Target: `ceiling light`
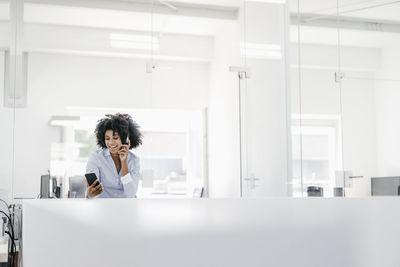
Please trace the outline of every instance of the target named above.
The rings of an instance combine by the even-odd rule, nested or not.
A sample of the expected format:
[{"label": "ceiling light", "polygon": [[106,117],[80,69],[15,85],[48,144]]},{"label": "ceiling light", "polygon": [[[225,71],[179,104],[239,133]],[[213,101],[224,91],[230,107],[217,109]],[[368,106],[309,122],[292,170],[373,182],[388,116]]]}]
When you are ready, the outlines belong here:
[{"label": "ceiling light", "polygon": [[269,3],[285,4],[286,4],[286,0],[244,0],[247,2],[254,2]]},{"label": "ceiling light", "polygon": [[125,48],[134,49],[149,50],[153,49],[154,50],[159,50],[159,41],[157,37],[154,37],[149,35],[145,35],[123,34],[115,34],[113,33],[109,35],[111,47],[118,48]]},{"label": "ceiling light", "polygon": [[241,46],[241,53],[242,57],[267,59],[265,58],[272,59],[279,59],[282,57],[281,54],[281,49],[279,45],[273,44],[251,43],[241,43],[240,48]]},{"label": "ceiling light", "polygon": [[80,116],[64,116],[52,115],[49,121],[49,125],[52,126],[72,126],[76,125],[76,123],[80,121]]}]

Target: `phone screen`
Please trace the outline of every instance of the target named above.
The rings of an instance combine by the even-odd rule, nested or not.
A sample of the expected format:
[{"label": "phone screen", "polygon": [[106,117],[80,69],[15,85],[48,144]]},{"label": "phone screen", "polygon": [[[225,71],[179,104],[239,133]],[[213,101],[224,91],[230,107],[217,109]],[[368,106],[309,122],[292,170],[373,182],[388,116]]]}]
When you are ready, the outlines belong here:
[{"label": "phone screen", "polygon": [[96,187],[99,182],[97,177],[95,173],[88,173],[86,174],[85,175],[85,176],[89,185],[89,186],[93,184],[96,180],[96,184],[95,185]]}]

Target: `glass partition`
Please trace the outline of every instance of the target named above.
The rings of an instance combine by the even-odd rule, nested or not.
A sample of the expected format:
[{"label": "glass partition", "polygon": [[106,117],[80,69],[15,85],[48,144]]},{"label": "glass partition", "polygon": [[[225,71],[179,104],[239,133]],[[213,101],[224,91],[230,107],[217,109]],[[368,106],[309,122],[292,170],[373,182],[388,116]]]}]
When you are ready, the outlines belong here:
[{"label": "glass partition", "polygon": [[[292,196],[307,196],[307,189],[317,187],[324,196],[332,196],[336,181],[337,171],[342,169],[341,124],[341,96],[340,85],[335,78],[339,73],[340,62],[338,45],[339,39],[338,31],[335,26],[337,22],[337,7],[335,1],[321,2],[302,0],[291,1],[291,66],[291,123],[293,176],[292,185]],[[330,26],[326,27],[329,21]]]},{"label": "glass partition", "polygon": [[[351,4],[347,4],[340,0],[340,56],[342,64],[341,69],[343,76],[341,80],[342,90],[343,149],[344,169],[348,171],[349,180],[346,196],[394,195],[398,195],[398,183],[392,184],[385,181],[385,177],[398,177],[400,173],[398,151],[400,147],[398,140],[399,130],[397,121],[399,116],[398,103],[399,99],[400,77],[399,79],[400,54],[398,50],[400,38],[399,16],[400,4],[396,1],[365,1]],[[382,191],[378,187],[374,190],[371,178],[378,179],[386,189]]]},{"label": "glass partition", "polygon": [[37,198],[40,193],[42,176],[51,174],[52,180],[51,197],[67,197],[71,177],[83,176],[89,155],[97,148],[93,131],[98,120],[106,114],[119,112],[131,114],[141,127],[144,137],[144,145],[133,151],[141,158],[142,171],[137,195],[142,198],[163,197],[196,197],[200,196],[223,197],[286,195],[286,152],[285,59],[285,2],[229,1],[224,2],[183,0],[172,3],[161,1],[55,1],[18,1],[15,18],[18,26],[16,52],[19,64],[18,81],[18,98],[14,108],[1,113],[10,120],[9,134],[18,141],[10,151],[14,153],[14,162],[6,163],[7,168],[14,176],[13,198]]},{"label": "glass partition", "polygon": [[[336,195],[353,196],[366,196],[383,194],[397,195],[399,183],[391,184],[384,179],[391,177],[398,177],[397,158],[396,153],[398,146],[396,139],[397,134],[396,117],[397,89],[400,85],[398,77],[398,64],[399,20],[397,15],[400,10],[399,3],[391,1],[318,1],[300,0],[291,2],[291,53],[292,59],[291,70],[291,93],[292,125],[291,129],[293,165],[293,196],[307,196],[307,187],[312,186],[323,187],[323,196],[333,196],[335,186],[340,188]],[[374,192],[374,183],[379,187]]]},{"label": "glass partition", "polygon": [[241,138],[242,197],[258,197],[287,196],[287,178],[288,173],[287,156],[288,147],[287,136],[287,109],[286,105],[287,89],[286,79],[287,71],[286,65],[287,61],[286,47],[287,39],[287,27],[288,23],[286,6],[283,1],[244,1],[243,8],[244,32],[241,41],[241,49],[242,65],[246,67],[246,73],[239,77],[241,92],[240,106],[242,114],[241,119]]},{"label": "glass partition", "polygon": [[189,198],[205,196],[206,164],[206,116],[210,87],[209,83],[210,67],[213,55],[215,31],[209,26],[216,21],[220,26],[225,20],[208,17],[215,12],[217,16],[224,16],[223,12],[212,6],[209,11],[205,11],[200,2],[193,4],[177,3],[165,5],[154,0],[150,16],[150,35],[153,43],[146,62],[146,71],[151,79],[151,99],[150,108],[158,110],[159,115],[155,117],[150,127],[144,129],[144,145],[137,150],[141,160],[141,167],[143,175],[138,194],[139,198]]},{"label": "glass partition", "polygon": [[[152,107],[151,77],[146,71],[146,59],[150,52],[150,18],[151,4],[119,3],[86,1],[56,2],[29,1],[24,3],[22,7],[23,37],[21,49],[27,58],[26,69],[27,82],[24,106],[16,107],[15,116],[15,156],[14,198],[36,198],[40,192],[41,176],[50,173],[62,190],[58,194],[62,197],[68,196],[68,187],[69,177],[84,175],[89,155],[97,148],[93,132],[98,119],[109,113],[121,112],[130,114],[142,125],[142,116],[137,115],[136,109]],[[51,193],[57,194],[55,189],[51,188]]]},{"label": "glass partition", "polygon": [[[15,54],[12,55],[10,50],[12,41],[15,41],[15,36],[12,36],[12,27],[16,25],[10,21],[10,1],[6,1],[0,1],[0,85],[0,110],[1,132],[0,144],[3,152],[0,159],[0,198],[8,202],[12,199],[13,183],[13,174],[14,156],[13,152],[14,140],[14,107],[18,96],[15,93],[15,87],[10,80],[13,76],[11,76],[15,71]],[[0,210],[4,210],[5,208],[2,203]]]},{"label": "glass partition", "polygon": [[138,197],[187,197],[200,196],[221,197],[241,196],[248,197],[286,195],[306,196],[308,187],[319,187],[325,196],[332,196],[335,187],[345,187],[343,194],[347,196],[366,196],[371,194],[371,177],[398,177],[396,110],[397,90],[399,84],[397,62],[399,37],[398,18],[399,4],[395,2],[363,1],[359,2],[298,0],[285,1],[227,1],[223,2],[184,0],[167,3],[162,1],[98,2],[89,1],[51,2],[19,1],[0,1],[1,31],[0,57],[4,62],[1,73],[3,138],[4,153],[0,167],[1,193],[4,198],[36,198],[40,192],[41,176],[49,173],[61,188],[60,196],[68,196],[69,177],[82,176],[89,156],[97,147],[93,131],[98,119],[108,113],[127,112],[142,126],[144,144],[134,152],[143,160]]},{"label": "glass partition", "polygon": [[[15,55],[16,73],[15,92],[4,90],[4,115],[10,124],[6,131],[19,142],[4,144],[12,155],[3,169],[4,177],[14,177],[13,183],[7,180],[15,198],[35,198],[40,192],[40,176],[50,173],[58,185],[66,185],[59,195],[68,196],[69,177],[82,176],[89,156],[97,147],[93,132],[97,120],[108,113],[122,112],[131,114],[142,127],[145,143],[134,152],[141,158],[142,170],[138,196],[143,198],[162,197],[192,197],[200,192],[211,197],[306,196],[308,186],[322,187],[325,196],[332,196],[334,187],[352,187],[358,181],[363,181],[363,192],[368,192],[369,180],[354,180],[350,177],[396,176],[394,164],[387,165],[394,152],[380,146],[389,147],[389,133],[397,132],[386,119],[386,96],[376,92],[388,92],[397,85],[395,65],[386,60],[396,54],[394,46],[397,41],[396,18],[386,24],[382,21],[391,14],[381,8],[395,9],[397,5],[367,5],[330,1],[294,0],[287,4],[283,1],[226,1],[219,3],[208,1],[181,0],[170,3],[159,1],[100,2],[86,1],[55,2],[31,1],[15,1],[15,28],[8,34],[16,41],[9,55]],[[376,19],[364,31],[356,21]],[[382,38],[387,41],[382,49],[377,43]],[[365,122],[375,115],[375,126]],[[347,189],[348,196],[357,195],[356,190]],[[367,87],[368,94],[354,91]],[[377,36],[365,35],[372,30]]]}]

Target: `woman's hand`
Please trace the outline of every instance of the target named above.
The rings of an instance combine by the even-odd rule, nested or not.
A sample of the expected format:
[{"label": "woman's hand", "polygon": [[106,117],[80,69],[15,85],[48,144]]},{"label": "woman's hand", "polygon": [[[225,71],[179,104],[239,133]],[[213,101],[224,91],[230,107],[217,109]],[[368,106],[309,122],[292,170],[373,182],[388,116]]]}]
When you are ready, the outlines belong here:
[{"label": "woman's hand", "polygon": [[121,163],[126,162],[129,152],[130,143],[130,139],[128,142],[128,144],[124,145],[122,145],[120,150],[118,151],[119,157],[121,161]]},{"label": "woman's hand", "polygon": [[87,186],[88,190],[87,193],[88,198],[93,198],[100,194],[104,191],[104,189],[101,183],[97,180],[96,181],[92,183],[93,184],[89,186],[87,182]]}]

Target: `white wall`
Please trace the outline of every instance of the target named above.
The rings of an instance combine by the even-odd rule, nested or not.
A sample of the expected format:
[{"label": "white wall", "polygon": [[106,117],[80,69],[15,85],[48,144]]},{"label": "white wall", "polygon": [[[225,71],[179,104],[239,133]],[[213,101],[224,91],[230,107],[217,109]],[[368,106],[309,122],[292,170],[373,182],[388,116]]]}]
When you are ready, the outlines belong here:
[{"label": "white wall", "polygon": [[234,27],[226,29],[215,37],[215,59],[211,66],[211,82],[210,103],[208,121],[208,151],[209,173],[209,197],[236,197],[240,196],[240,165],[239,134],[238,87],[237,74],[229,72],[229,66],[236,66],[240,64],[239,32],[237,27]]},{"label": "white wall", "polygon": [[191,63],[163,62],[170,70],[160,71],[154,74],[153,83],[150,75],[145,72],[145,61],[140,59],[123,59],[119,58],[30,53],[28,71],[28,108],[16,109],[16,126],[15,139],[17,140],[15,148],[15,197],[35,197],[39,192],[40,175],[46,173],[49,168],[50,158],[50,143],[58,141],[60,133],[58,128],[48,126],[48,121],[52,115],[66,114],[66,107],[72,106],[85,107],[130,108],[159,108],[192,109],[202,108],[208,106],[209,84],[209,68],[208,63]]},{"label": "white wall", "polygon": [[251,55],[252,50],[248,49],[247,64],[251,69],[251,78],[247,80],[244,91],[246,100],[245,110],[246,114],[246,124],[245,141],[247,146],[243,160],[247,163],[247,169],[244,178],[250,178],[254,176],[259,179],[255,183],[255,188],[252,189],[251,182],[243,181],[244,196],[255,197],[287,196],[287,146],[286,79],[285,66],[284,41],[285,27],[284,22],[285,14],[283,5],[278,4],[250,2],[246,5],[246,43],[280,47],[280,56],[274,57],[265,57],[257,58]]},{"label": "white wall", "polygon": [[377,80],[375,82],[376,120],[377,144],[378,166],[378,171],[377,176],[400,176],[400,138],[400,125],[399,121],[400,115],[400,78],[400,54],[397,43],[393,43],[393,45],[383,48],[382,53],[382,69],[376,76],[377,79],[382,79],[391,80],[393,81]]}]

